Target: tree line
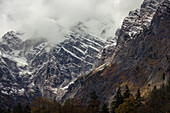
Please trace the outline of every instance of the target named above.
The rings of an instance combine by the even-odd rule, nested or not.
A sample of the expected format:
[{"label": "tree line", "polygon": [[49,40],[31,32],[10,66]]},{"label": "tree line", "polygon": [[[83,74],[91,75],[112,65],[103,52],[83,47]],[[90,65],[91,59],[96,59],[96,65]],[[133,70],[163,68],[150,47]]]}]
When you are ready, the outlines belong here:
[{"label": "tree line", "polygon": [[88,105],[83,105],[80,100],[74,99],[68,99],[62,104],[61,104],[55,100],[49,99],[50,98],[39,97],[35,98],[30,105],[23,106],[19,103],[12,109],[8,108],[7,110],[2,110],[0,107],[0,113],[170,113],[170,80],[166,86],[163,84],[161,88],[157,89],[155,86],[154,88],[147,98],[145,98],[145,99],[141,97],[140,89],[137,90],[136,95],[133,96],[130,91],[128,86],[126,85],[125,91],[122,94],[121,90],[121,87],[119,87],[114,97],[110,106],[108,107],[108,103],[104,103],[101,108],[100,106],[100,101],[98,96],[95,91],[91,92],[90,97],[90,99]]}]

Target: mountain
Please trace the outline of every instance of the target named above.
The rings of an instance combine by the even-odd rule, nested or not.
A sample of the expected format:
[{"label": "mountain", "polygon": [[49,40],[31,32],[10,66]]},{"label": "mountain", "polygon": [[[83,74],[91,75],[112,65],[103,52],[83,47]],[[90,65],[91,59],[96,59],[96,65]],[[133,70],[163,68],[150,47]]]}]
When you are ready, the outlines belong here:
[{"label": "mountain", "polygon": [[105,45],[105,41],[99,39],[93,36],[82,31],[80,32],[72,32],[66,36],[66,39],[62,42],[58,44],[53,44],[49,43],[46,39],[33,39],[23,40],[22,38],[24,34],[13,32],[15,31],[10,31],[3,36],[0,41],[0,101],[0,105],[3,107],[16,105],[17,102],[25,103],[29,103],[32,99],[32,98],[40,96],[48,97],[59,100],[64,95],[68,88],[77,78],[83,74],[89,73],[94,67],[95,62],[99,59],[99,54],[102,49]]},{"label": "mountain", "polygon": [[121,28],[118,33],[118,39],[117,44],[113,52],[109,53],[109,58],[107,53],[109,49],[101,56],[99,67],[94,70],[86,76],[80,78],[76,81],[68,88],[69,90],[63,98],[63,99],[72,98],[72,97],[80,99],[83,103],[87,104],[89,100],[89,95],[94,89],[97,93],[101,102],[111,102],[114,95],[117,89],[120,85],[123,91],[125,89],[125,85],[129,86],[132,94],[136,93],[136,92],[139,87],[143,96],[147,96],[148,92],[150,92],[153,88],[155,86],[159,88],[163,83],[167,83],[167,80],[170,76],[170,47],[169,49],[170,41],[170,19],[169,21],[170,15],[170,0],[145,0],[143,4],[141,5],[141,9],[130,12],[128,17],[126,17],[123,23]]},{"label": "mountain", "polygon": [[[143,96],[147,96],[148,92],[152,90],[154,86],[159,87],[164,83],[166,83],[170,75],[170,55],[169,50],[170,40],[169,36],[170,36],[170,0],[144,0],[141,8],[130,12],[128,17],[125,18],[120,29],[117,30],[114,38],[110,38],[106,41],[102,40],[91,34],[87,27],[81,22],[72,28],[72,32],[65,36],[65,40],[57,44],[48,42],[46,39],[37,38],[24,40],[23,37],[24,34],[11,31],[5,34],[0,40],[0,107],[3,108],[8,106],[12,107],[19,102],[23,104],[29,103],[35,97],[46,97],[58,100],[64,100],[68,98],[79,98],[83,103],[88,104],[90,93],[94,90],[96,91],[101,103],[108,102],[110,103],[114,94],[119,86],[124,90],[124,86],[128,85],[133,95],[139,87],[140,88]],[[104,26],[99,31],[100,36],[111,37],[104,32],[108,32],[110,27]]]},{"label": "mountain", "polygon": [[[137,9],[133,11],[130,11],[128,17],[125,18],[122,24],[121,29],[118,29],[115,34],[116,36],[116,38],[113,38],[110,40],[114,40],[116,39],[116,43],[113,44],[113,42],[110,46],[108,45],[103,51],[103,53],[99,62],[99,66],[105,63],[107,64],[107,62],[109,63],[113,58],[114,57],[116,52],[113,52],[119,50],[119,48],[123,48],[121,47],[127,45],[130,40],[134,39],[142,32],[150,26],[152,20],[155,13],[159,6],[162,2],[164,0],[144,0],[144,2],[142,4],[140,9]],[[117,46],[115,49],[115,45]]]}]

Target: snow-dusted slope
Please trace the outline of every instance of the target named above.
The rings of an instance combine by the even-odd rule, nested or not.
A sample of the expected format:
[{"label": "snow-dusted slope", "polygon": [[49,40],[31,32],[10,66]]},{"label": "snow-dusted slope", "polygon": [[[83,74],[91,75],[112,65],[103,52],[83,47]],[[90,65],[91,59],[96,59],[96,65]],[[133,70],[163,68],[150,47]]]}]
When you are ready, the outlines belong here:
[{"label": "snow-dusted slope", "polygon": [[[36,96],[42,96],[54,98],[59,99],[64,95],[70,85],[80,76],[88,73],[92,69],[94,64],[99,58],[99,54],[104,46],[105,46],[105,42],[93,36],[82,31],[80,32],[73,32],[66,36],[66,39],[62,42],[58,44],[52,44],[48,42],[48,41],[44,39],[28,40],[22,41],[22,34],[16,33],[12,31],[6,34],[1,38],[0,43],[0,95],[2,99],[0,102],[0,104],[9,105],[16,103],[20,99],[17,99],[21,97],[26,98],[22,100],[27,101]],[[13,103],[6,102],[5,100],[7,97],[9,101],[13,101]]]},{"label": "snow-dusted slope", "polygon": [[98,65],[100,66],[101,65],[105,63],[107,64],[111,62],[113,58],[116,54],[117,52],[115,51],[119,51],[122,47],[122,46],[127,45],[130,40],[134,40],[137,36],[146,30],[147,30],[151,23],[151,19],[152,20],[155,13],[162,2],[164,0],[144,0],[143,4],[142,4],[140,9],[137,9],[133,11],[130,11],[128,16],[125,18],[120,29],[118,29],[115,35],[117,37],[110,39],[111,44],[107,45],[103,50],[103,52],[101,56],[101,58]]},{"label": "snow-dusted slope", "polygon": [[[121,87],[122,93],[125,89],[125,86],[128,85],[130,89],[131,93],[135,95],[137,90],[140,88],[141,94],[145,96],[156,86],[157,88],[162,87],[162,84],[166,84],[170,75],[170,47],[169,49],[170,41],[170,4],[170,0],[161,0],[163,1],[159,6],[153,17],[149,27],[145,31],[141,32],[139,36],[134,37],[134,39],[122,40],[123,44],[120,49],[121,44],[116,47],[117,51],[114,52],[115,56],[112,58],[112,62],[107,66],[101,66],[85,76],[80,78],[76,81],[69,88],[69,92],[62,98],[64,99],[72,97],[80,99],[84,104],[88,104],[89,96],[90,93],[95,90],[99,97],[101,103],[111,103],[113,97],[118,87]],[[154,0],[150,0],[151,4]],[[146,0],[144,3],[145,4]]]},{"label": "snow-dusted slope", "polygon": [[152,20],[155,13],[162,2],[164,0],[144,0],[143,4],[142,4],[140,9],[135,9],[137,10],[131,11],[129,12],[129,16],[124,19],[119,36],[118,45],[121,46],[124,44],[126,44],[129,40],[133,39],[138,35],[149,27],[151,23],[151,19]]}]

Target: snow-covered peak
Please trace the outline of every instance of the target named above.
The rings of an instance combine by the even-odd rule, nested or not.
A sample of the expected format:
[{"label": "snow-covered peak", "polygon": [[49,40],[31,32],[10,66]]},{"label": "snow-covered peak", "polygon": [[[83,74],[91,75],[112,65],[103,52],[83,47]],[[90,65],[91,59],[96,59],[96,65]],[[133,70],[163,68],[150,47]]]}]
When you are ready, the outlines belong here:
[{"label": "snow-covered peak", "polygon": [[9,31],[11,32],[7,32],[1,39],[1,42],[4,44],[6,44],[12,48],[15,49],[20,50],[18,49],[22,49],[22,40],[19,38],[23,35],[19,33],[15,33],[14,31]]},{"label": "snow-covered peak", "polygon": [[162,2],[164,0],[144,0],[143,4],[141,6],[140,11],[139,9],[132,11],[130,11],[129,16],[124,19],[121,29],[121,34],[119,36],[118,41],[118,45],[122,45],[121,46],[125,44],[130,40],[133,39],[142,32],[146,29],[151,25],[151,21],[155,13],[159,6]]},{"label": "snow-covered peak", "polygon": [[[10,81],[14,81],[14,83],[11,83],[10,86],[11,89],[7,89],[12,93],[2,93],[5,95],[11,95],[15,94],[24,96],[25,92],[29,97],[42,96],[51,97],[59,99],[64,95],[70,85],[82,74],[87,74],[93,67],[99,58],[98,56],[101,51],[105,45],[105,41],[101,40],[96,37],[89,34],[83,31],[79,32],[77,30],[67,35],[66,39],[62,42],[58,44],[51,43],[44,39],[36,39],[22,40],[22,35],[18,34],[14,32],[10,32],[6,33],[0,42],[0,74],[3,73],[4,79],[7,75],[4,71],[1,71],[6,66],[6,72],[10,72],[7,74],[11,76]],[[15,84],[19,84],[20,88],[16,88],[16,91],[13,91]],[[2,90],[2,92],[9,92],[5,89],[0,88],[0,95]],[[3,87],[7,87],[3,81],[2,83]],[[81,22],[79,27],[82,27]],[[0,81],[4,80],[0,78]],[[21,92],[21,89],[25,89]]]}]

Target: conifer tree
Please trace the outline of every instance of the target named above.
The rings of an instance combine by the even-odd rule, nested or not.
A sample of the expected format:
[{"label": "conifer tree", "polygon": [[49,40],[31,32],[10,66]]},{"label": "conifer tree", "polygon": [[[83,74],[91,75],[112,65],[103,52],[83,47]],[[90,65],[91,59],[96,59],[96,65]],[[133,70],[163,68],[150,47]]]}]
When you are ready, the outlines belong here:
[{"label": "conifer tree", "polygon": [[24,107],[23,112],[24,113],[30,113],[31,111],[31,109],[29,105],[28,104]]},{"label": "conifer tree", "polygon": [[130,96],[132,97],[128,98],[125,99],[123,104],[119,105],[118,109],[117,107],[115,111],[117,113],[139,113],[137,112],[139,105],[140,107],[140,103],[135,99],[133,98],[135,97]]},{"label": "conifer tree", "polygon": [[23,111],[21,104],[22,103],[19,103],[14,107],[13,112],[14,113],[22,113]]},{"label": "conifer tree", "polygon": [[3,110],[0,105],[0,112],[4,113],[3,112]]},{"label": "conifer tree", "polygon": [[141,97],[140,90],[140,89],[137,90],[136,99],[136,100],[141,101]]},{"label": "conifer tree", "polygon": [[115,109],[119,107],[119,105],[123,103],[123,98],[121,94],[121,90],[120,85],[115,96],[114,97],[113,101],[111,105],[111,112],[114,113],[115,113]]},{"label": "conifer tree", "polygon": [[91,113],[98,113],[100,109],[100,100],[99,102],[98,97],[95,91],[93,91],[90,96],[90,100],[88,106],[88,111]]},{"label": "conifer tree", "polygon": [[124,93],[123,94],[123,99],[131,97],[130,96],[130,91],[128,85],[126,85],[126,88]]},{"label": "conifer tree", "polygon": [[168,83],[166,89],[166,111],[169,112],[170,112],[170,79],[169,77]]},{"label": "conifer tree", "polygon": [[46,98],[42,97],[39,97],[35,98],[36,99],[32,102],[31,107],[31,113],[57,113],[61,112],[57,110],[60,108],[60,104],[56,102],[54,103],[55,102],[51,99]]},{"label": "conifer tree", "polygon": [[58,113],[61,113],[61,107],[60,103],[55,100],[54,99],[51,106],[52,112]]},{"label": "conifer tree", "polygon": [[146,104],[149,108],[151,112],[152,111],[154,113],[167,113],[165,112],[166,106],[166,100],[167,100],[166,96],[167,98],[166,94],[165,89],[166,88],[162,87],[159,89],[152,90],[152,91],[149,96],[147,101]]},{"label": "conifer tree", "polygon": [[166,88],[167,92],[170,92],[170,79],[169,77],[168,83]]},{"label": "conifer tree", "polygon": [[102,107],[102,109],[100,113],[109,113],[109,110],[107,104],[104,103]]},{"label": "conifer tree", "polygon": [[[56,112],[59,113],[87,113],[87,107],[82,105],[79,100],[75,99],[67,99],[62,106],[61,111],[62,112]],[[53,111],[52,113],[54,113]]]},{"label": "conifer tree", "polygon": [[7,111],[3,113],[12,113],[10,108],[8,107]]}]

